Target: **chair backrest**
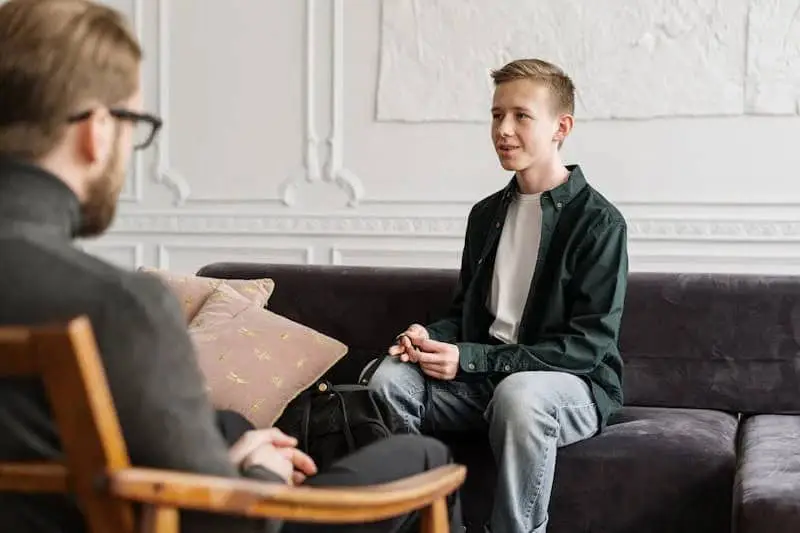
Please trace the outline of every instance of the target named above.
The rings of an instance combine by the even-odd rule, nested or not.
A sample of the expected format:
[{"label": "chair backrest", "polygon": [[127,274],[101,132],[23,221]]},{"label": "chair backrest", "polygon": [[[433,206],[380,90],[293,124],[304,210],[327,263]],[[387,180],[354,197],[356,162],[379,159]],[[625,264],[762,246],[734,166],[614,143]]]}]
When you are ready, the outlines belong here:
[{"label": "chair backrest", "polygon": [[0,327],[0,378],[41,378],[57,425],[64,454],[64,462],[25,462],[0,464],[0,491],[23,493],[71,493],[76,496],[90,532],[113,531],[117,533],[132,533],[134,529],[133,510],[130,503],[109,496],[102,488],[108,475],[129,466],[129,458],[88,317],[82,316],[63,324],[28,327]]}]

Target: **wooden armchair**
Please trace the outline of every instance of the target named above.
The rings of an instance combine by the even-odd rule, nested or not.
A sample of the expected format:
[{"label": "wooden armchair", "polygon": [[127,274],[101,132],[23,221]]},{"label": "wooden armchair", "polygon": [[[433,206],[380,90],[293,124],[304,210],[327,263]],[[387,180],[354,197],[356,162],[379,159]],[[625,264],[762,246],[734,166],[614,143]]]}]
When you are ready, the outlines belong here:
[{"label": "wooden armchair", "polygon": [[[180,508],[247,516],[329,523],[353,523],[375,521],[421,509],[423,533],[445,533],[449,531],[446,498],[464,482],[466,470],[462,465],[450,465],[392,483],[356,488],[312,488],[215,477],[171,471],[132,467],[129,458],[90,324],[86,317],[79,317],[65,325],[32,328],[12,327],[0,328],[0,377],[40,376],[48,395],[59,431],[65,458],[63,463],[44,462],[0,463],[0,491],[36,493],[73,493],[81,506],[88,530],[93,533],[115,532],[178,533]],[[141,521],[134,520],[133,502],[142,504]]]}]

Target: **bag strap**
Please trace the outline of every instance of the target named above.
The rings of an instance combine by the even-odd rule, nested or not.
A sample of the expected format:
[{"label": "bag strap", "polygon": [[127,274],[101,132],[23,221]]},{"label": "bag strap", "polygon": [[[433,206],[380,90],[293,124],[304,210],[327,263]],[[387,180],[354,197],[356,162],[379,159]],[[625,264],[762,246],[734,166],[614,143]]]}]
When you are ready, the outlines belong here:
[{"label": "bag strap", "polygon": [[343,421],[343,430],[350,452],[352,452],[356,450],[355,440],[352,434],[348,417],[346,403],[343,396],[340,391],[335,388],[330,389],[337,397],[341,406]]},{"label": "bag strap", "polygon": [[372,377],[377,370],[380,365],[387,356],[384,356],[373,359],[369,362],[365,366],[362,370],[357,382],[363,386],[367,386]]},{"label": "bag strap", "polygon": [[430,377],[424,375],[425,397],[425,418],[428,432],[435,435],[436,429],[436,425],[434,420],[433,407],[434,409],[433,398],[433,391]]},{"label": "bag strap", "polygon": [[307,453],[309,452],[309,430],[312,401],[312,394],[305,394],[304,398],[302,418],[301,424],[302,450]]}]

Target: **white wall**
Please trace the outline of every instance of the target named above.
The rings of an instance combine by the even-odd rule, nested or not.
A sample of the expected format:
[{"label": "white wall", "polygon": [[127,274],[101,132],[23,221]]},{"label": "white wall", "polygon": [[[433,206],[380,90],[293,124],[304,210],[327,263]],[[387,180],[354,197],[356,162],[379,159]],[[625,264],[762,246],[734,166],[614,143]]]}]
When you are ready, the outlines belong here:
[{"label": "white wall", "polygon": [[564,148],[567,161],[581,163],[591,183],[619,205],[629,222],[632,270],[726,271],[800,274],[800,15],[800,0],[651,0],[643,3],[620,0],[143,0],[107,0],[133,16],[146,50],[145,77],[147,105],[167,121],[158,145],[138,159],[113,232],[86,248],[126,266],[153,265],[191,273],[207,262],[226,260],[457,267],[466,216],[470,204],[507,183],[509,176],[499,169],[489,139],[490,70],[517,56],[539,56],[561,63],[573,76],[580,92],[576,128]]}]

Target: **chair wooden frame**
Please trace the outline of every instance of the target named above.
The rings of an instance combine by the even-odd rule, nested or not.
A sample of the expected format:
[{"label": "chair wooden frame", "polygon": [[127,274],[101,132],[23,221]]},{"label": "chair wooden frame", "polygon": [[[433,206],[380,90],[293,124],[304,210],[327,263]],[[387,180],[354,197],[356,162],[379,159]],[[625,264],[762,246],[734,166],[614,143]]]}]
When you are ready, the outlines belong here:
[{"label": "chair wooden frame", "polygon": [[[83,315],[66,323],[50,326],[0,328],[0,377],[41,377],[60,433],[65,460],[61,462],[0,462],[0,491],[35,493],[73,493],[80,505],[90,532],[145,533],[177,533],[179,529],[179,509],[188,509],[245,516],[324,523],[355,523],[380,520],[418,510],[422,512],[422,533],[445,533],[450,531],[446,498],[463,484],[467,472],[463,465],[449,465],[391,483],[353,488],[317,488],[217,477],[172,471],[132,467],[89,320]],[[141,520],[135,523],[133,503],[142,504]]]}]

